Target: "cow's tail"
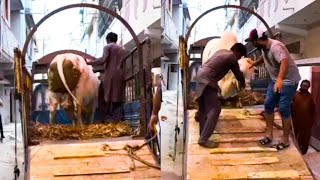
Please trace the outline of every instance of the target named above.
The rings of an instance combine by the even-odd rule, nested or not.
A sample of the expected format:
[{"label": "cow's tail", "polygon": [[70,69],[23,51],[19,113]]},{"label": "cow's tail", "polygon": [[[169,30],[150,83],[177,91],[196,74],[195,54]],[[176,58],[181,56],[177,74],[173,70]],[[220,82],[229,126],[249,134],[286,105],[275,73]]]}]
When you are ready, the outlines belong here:
[{"label": "cow's tail", "polygon": [[79,106],[80,105],[78,100],[77,99],[72,93],[69,88],[66,82],[63,70],[63,64],[65,60],[65,58],[61,58],[63,59],[57,61],[57,65],[58,73],[65,87],[69,93],[76,102]]}]

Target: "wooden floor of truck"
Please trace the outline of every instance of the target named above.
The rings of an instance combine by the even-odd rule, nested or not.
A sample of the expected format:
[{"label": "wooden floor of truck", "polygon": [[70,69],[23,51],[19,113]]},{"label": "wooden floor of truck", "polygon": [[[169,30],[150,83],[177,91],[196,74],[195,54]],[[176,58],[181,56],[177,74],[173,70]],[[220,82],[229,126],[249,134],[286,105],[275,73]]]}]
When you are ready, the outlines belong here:
[{"label": "wooden floor of truck", "polygon": [[[135,170],[131,170],[132,162],[126,151],[123,150],[119,151],[107,151],[107,153],[101,150],[103,144],[107,143],[111,148],[116,149],[123,148],[126,144],[133,145],[142,145],[146,140],[106,139],[96,139],[94,140],[87,140],[80,143],[75,141],[65,141],[57,143],[46,143],[41,145],[29,147],[30,169],[30,180],[43,180],[58,179],[70,180],[74,179],[81,180],[93,179],[97,180],[116,179],[124,179],[128,180],[139,179],[157,180],[160,179],[160,170],[148,166],[135,160]],[[146,145],[136,153],[143,159],[155,165],[155,161],[148,147]]]},{"label": "wooden floor of truck", "polygon": [[[257,141],[264,136],[265,122],[259,114],[263,109],[244,108],[242,109],[223,109],[221,113],[220,118],[214,133],[210,138],[219,142],[219,147],[215,149],[208,149],[200,147],[197,143],[199,136],[199,124],[194,120],[195,110],[188,110],[188,117],[187,162],[187,179],[192,180],[196,180],[217,179],[222,180],[226,179],[230,180],[255,179],[273,179],[277,180],[284,179],[313,179],[311,174],[307,166],[299,152],[291,140],[291,144],[289,148],[278,152],[271,147],[265,148],[258,145]],[[281,138],[282,131],[274,127],[274,144]],[[275,123],[282,125],[281,121],[278,114],[275,119]]]}]

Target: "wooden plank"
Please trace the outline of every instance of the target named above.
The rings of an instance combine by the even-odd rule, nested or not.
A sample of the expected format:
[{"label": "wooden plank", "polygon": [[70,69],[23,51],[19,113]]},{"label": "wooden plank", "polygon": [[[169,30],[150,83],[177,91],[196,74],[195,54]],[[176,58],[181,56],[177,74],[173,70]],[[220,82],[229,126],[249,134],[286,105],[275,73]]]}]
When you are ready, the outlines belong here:
[{"label": "wooden plank", "polygon": [[254,172],[248,173],[248,179],[253,180],[259,180],[264,179],[262,180],[268,179],[272,179],[279,180],[283,179],[284,180],[295,180],[300,179],[299,173],[297,171],[293,170],[286,170],[282,171],[272,171],[258,172]]},{"label": "wooden plank", "polygon": [[313,180],[315,179],[311,176],[300,176],[300,179],[303,180]]},{"label": "wooden plank", "polygon": [[215,142],[222,143],[238,143],[245,142],[243,143],[250,142],[255,142],[259,141],[262,137],[258,137],[260,136],[256,137],[248,137],[232,138],[220,138],[222,137],[213,140],[217,141]]},{"label": "wooden plank", "polygon": [[[104,139],[102,140],[88,140],[83,143],[77,143],[77,141],[65,141],[64,143],[52,144],[54,143],[42,145],[42,148],[38,151],[36,155],[30,162],[30,178],[55,179],[59,180],[60,179],[68,180],[77,179],[95,179],[99,180],[110,179],[122,179],[126,178],[139,179],[161,179],[160,170],[149,167],[142,163],[135,161],[136,169],[128,173],[114,173],[114,167],[130,167],[132,163],[126,151],[123,150],[119,151],[113,151],[107,152],[101,151],[102,144],[108,143],[111,147],[116,149],[124,147],[127,144],[134,146],[135,145],[139,145],[145,142],[145,140],[140,140],[108,141]],[[54,170],[69,169],[72,167],[74,169],[83,169],[83,167],[96,167],[95,169],[103,167],[106,168],[104,172],[97,172],[102,174],[96,174],[95,176],[87,175],[81,175],[75,176],[71,175],[67,176],[54,176]],[[156,163],[147,146],[146,146],[137,152],[141,158],[152,163]],[[54,157],[64,156],[68,157],[78,155],[82,158],[71,158],[54,160]],[[105,153],[104,157],[89,158],[83,156],[90,155],[99,155],[99,153]],[[92,171],[88,171],[83,174],[95,174],[96,172]],[[34,153],[35,148],[29,150]],[[77,173],[83,173],[82,171]]]},{"label": "wooden plank", "polygon": [[[287,154],[288,150],[284,151],[277,153],[272,152],[262,153],[253,153],[231,154],[215,154],[191,155],[193,156],[188,155],[188,168],[187,172],[191,175],[192,179],[201,179],[202,177],[205,179],[211,179],[214,177],[217,179],[219,179],[218,173],[224,177],[229,177],[225,179],[244,177],[246,180],[248,172],[271,171],[279,170],[292,169],[298,171],[300,175],[310,175],[310,172],[306,168],[303,162],[291,154]],[[249,165],[227,166],[215,166],[211,165],[212,162],[221,160],[226,159],[236,159],[238,158],[243,159],[256,158],[269,157],[273,157],[277,156],[279,160],[279,163],[258,165]],[[200,169],[205,173],[200,173],[199,170]],[[246,173],[243,175],[242,177],[242,173]]]},{"label": "wooden plank", "polygon": [[[212,136],[214,137],[209,139],[212,140],[218,143],[242,143],[257,142],[264,136],[260,134],[258,135],[260,136],[250,137],[235,137],[237,136],[231,137],[218,137]],[[193,136],[188,136],[190,137],[189,139],[191,143],[198,143],[199,135],[191,135]],[[241,134],[237,134],[235,135],[239,135]],[[223,135],[225,135],[224,133]]]},{"label": "wooden plank", "polygon": [[[105,179],[110,180],[139,180],[142,178],[134,177],[128,177],[116,178],[118,177],[113,178],[107,177],[103,177],[103,175],[96,176],[92,176],[88,175],[86,177],[82,176],[81,178],[72,176],[61,176],[49,178],[47,177],[44,178],[40,177],[33,178],[32,180],[107,180]],[[159,177],[151,177],[153,178],[144,177],[143,180],[159,180],[161,179],[160,175]]]},{"label": "wooden plank", "polygon": [[[240,143],[255,142],[259,141],[262,137],[263,136],[258,136],[254,137],[214,137],[209,139],[219,143]],[[190,136],[191,142],[192,143],[198,143],[198,141],[199,135],[192,135],[194,136]]]},{"label": "wooden plank", "polygon": [[245,127],[241,128],[220,128],[216,130],[215,131],[213,134],[224,134],[239,133],[261,133],[265,132],[265,130],[260,128],[248,128]]},{"label": "wooden plank", "polygon": [[126,156],[115,156],[105,157],[87,158],[83,158],[65,159],[53,160],[52,156],[50,159],[42,161],[38,160],[39,161],[32,161],[32,165],[36,167],[37,166],[42,166],[42,167],[50,165],[49,166],[49,167],[54,168],[61,168],[62,166],[69,165],[82,165],[82,164],[90,166],[101,166],[108,167],[110,166],[110,162],[116,162],[118,166],[123,165],[130,165],[131,163],[131,161],[127,154]]},{"label": "wooden plank", "polygon": [[83,158],[90,158],[103,157],[108,156],[102,153],[95,153],[97,154],[91,153],[87,153],[89,154],[85,154],[69,155],[62,155],[54,156],[53,160],[54,159],[55,160],[64,159],[68,159]]},{"label": "wooden plank", "polygon": [[219,120],[230,122],[228,121],[240,121],[238,120],[244,121],[248,121],[259,120],[259,121],[263,120],[263,117],[255,116],[240,116],[242,117],[234,116],[221,116],[223,117],[219,117]]},{"label": "wooden plank", "polygon": [[252,165],[265,164],[269,164],[278,163],[279,161],[280,160],[276,157],[263,157],[259,158],[247,158],[243,159],[243,158],[230,159],[218,160],[212,161],[211,165],[216,166],[229,166],[246,165]]},{"label": "wooden plank", "polygon": [[228,153],[248,153],[265,152],[277,152],[277,149],[273,148],[254,147],[240,147],[238,148],[217,148],[210,150],[210,154]]},{"label": "wooden plank", "polygon": [[125,173],[130,173],[130,171],[129,167],[115,167],[109,168],[96,166],[96,167],[81,166],[77,167],[71,166],[67,168],[58,169],[54,171],[54,176],[72,176],[87,175],[91,175],[106,174]]},{"label": "wooden plank", "polygon": [[[188,130],[187,171],[187,178],[194,180],[217,179],[221,180],[226,179],[230,180],[241,179],[248,179],[248,174],[256,172],[272,172],[280,170],[294,170],[299,174],[301,179],[312,179],[311,174],[301,156],[294,145],[291,138],[290,139],[291,146],[285,150],[279,152],[275,149],[271,148],[267,148],[267,151],[258,145],[257,141],[264,136],[265,122],[259,114],[263,109],[253,110],[251,115],[243,114],[246,111],[242,109],[231,109],[229,110],[223,110],[221,120],[219,120],[216,128],[216,132],[209,138],[219,143],[219,147],[215,149],[210,149],[201,147],[197,143],[199,136],[199,124],[194,121],[194,116],[189,116]],[[281,139],[283,131],[273,127],[274,135],[274,143]],[[266,158],[269,157],[276,157],[279,162],[269,163],[261,163],[265,160],[258,161],[259,158]],[[282,123],[277,113],[275,113],[275,123]],[[220,150],[227,149],[227,151],[212,153],[212,151]],[[250,150],[252,147],[256,148],[253,152]],[[270,179],[286,179],[276,177]]]},{"label": "wooden plank", "polygon": [[[83,166],[92,167],[98,167],[113,168],[114,166],[121,167],[131,167],[131,160],[127,157],[113,157],[111,158],[95,158],[87,159],[90,161],[77,163],[75,161],[69,165],[70,159],[66,160],[62,160],[56,161],[52,160],[46,164],[44,163],[40,164],[36,164],[32,163],[31,170],[32,177],[54,177],[54,169],[65,169],[65,167],[75,167],[75,168]],[[138,179],[148,178],[155,177],[160,177],[160,170],[149,167],[135,160],[136,169],[128,173],[103,174],[95,175],[94,179],[106,179],[117,178],[121,179],[124,178],[128,178],[139,177]],[[154,159],[149,155],[148,157],[142,156],[141,158],[149,162],[154,163]],[[65,161],[64,165],[52,165],[52,162],[59,162],[61,161]],[[91,179],[90,176],[79,176],[80,179]],[[67,176],[60,176],[64,179],[69,177]],[[72,159],[75,160],[84,160],[82,159]],[[71,177],[75,178],[72,176],[68,176]]]}]

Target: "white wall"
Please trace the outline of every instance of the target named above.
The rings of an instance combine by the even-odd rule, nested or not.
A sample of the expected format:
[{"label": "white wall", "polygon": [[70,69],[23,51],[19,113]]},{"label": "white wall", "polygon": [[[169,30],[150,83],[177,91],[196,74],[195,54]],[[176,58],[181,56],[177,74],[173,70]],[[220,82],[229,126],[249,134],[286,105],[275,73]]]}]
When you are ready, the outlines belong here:
[{"label": "white wall", "polygon": [[[142,33],[144,29],[148,27],[155,22],[160,19],[161,15],[161,8],[156,6],[158,6],[159,2],[155,1],[146,0],[142,1],[132,0],[123,0],[123,7],[120,13],[120,14],[129,24],[133,29],[136,34]],[[132,37],[127,29],[122,25],[123,40],[123,44],[125,44],[130,41]],[[146,6],[145,10],[144,6]]]},{"label": "white wall", "polygon": [[173,18],[179,14],[179,9],[177,6],[173,6],[172,10],[172,14],[171,14],[166,10],[165,9],[165,14],[163,20],[162,18],[164,29],[164,30],[163,34],[169,39],[174,46],[178,47],[179,43],[179,32],[178,28],[179,26],[179,22],[175,22],[175,21]]},{"label": "white wall", "polygon": [[[161,18],[161,10],[160,5],[158,1],[148,1],[150,0],[143,1],[127,0],[123,0],[123,6],[120,12],[121,17],[125,19],[134,31],[137,36],[144,31],[148,27],[155,22]],[[97,35],[97,23],[95,23],[94,28],[92,35],[89,40],[90,46],[88,49],[88,53],[92,55],[97,57],[101,57],[103,52],[103,48],[106,44],[105,36],[110,32],[114,32],[118,34],[118,43],[122,42],[123,46],[124,45],[133,40],[132,36],[127,29],[119,20],[115,19],[110,26],[103,36],[99,39]],[[158,55],[160,54],[160,50],[156,50],[152,52]],[[146,10],[143,9],[145,4],[146,2]],[[139,40],[141,41],[145,38],[141,38]]]},{"label": "white wall", "polygon": [[4,20],[5,19],[1,18],[1,21],[3,21],[3,31],[2,29],[3,34],[1,39],[2,43],[2,49],[9,57],[13,58],[14,56],[13,48],[18,46],[19,44],[16,38],[10,29],[8,25]]},{"label": "white wall", "polygon": [[[259,6],[257,10],[257,12],[267,23],[271,28],[288,17],[292,15],[305,7],[315,1],[316,0],[287,0],[287,4],[284,0],[260,0],[259,2]],[[248,21],[241,29],[237,34],[237,38],[241,41],[247,38],[248,37],[248,33],[254,28],[260,27],[264,30],[266,30],[265,26],[262,24],[260,20],[253,16],[251,16],[251,17]],[[290,9],[286,10],[286,8],[291,8],[294,7],[294,10]]]},{"label": "white wall", "polygon": [[308,35],[306,37],[304,42],[304,46],[303,51],[304,49],[304,54],[307,58],[311,58],[320,57],[320,46],[319,41],[320,43],[320,37],[319,35],[320,31],[320,27],[316,27],[318,28],[310,29],[312,30],[308,31]]},{"label": "white wall", "polygon": [[[315,1],[316,0],[287,0],[287,2],[284,0],[260,0],[259,4],[258,13],[266,20],[270,27],[271,27],[282,21],[305,7]],[[287,10],[286,8],[291,8],[294,7],[294,10],[290,9]],[[258,25],[262,24],[258,21]]]},{"label": "white wall", "polygon": [[11,11],[11,27],[15,27],[10,29],[12,30],[12,31],[14,35],[19,43],[19,47],[21,47],[21,49],[23,45],[22,42],[22,36],[21,38],[22,31],[21,20],[20,11]]},{"label": "white wall", "polygon": [[155,59],[160,57],[161,55],[161,45],[160,41],[156,41],[158,42],[152,44],[151,46],[151,50],[149,51],[151,51],[151,55],[152,59]]},{"label": "white wall", "polygon": [[[306,80],[308,80],[312,83],[311,79],[312,77],[312,67],[308,66],[304,67],[298,67],[301,78],[301,80],[299,83],[298,89],[300,88],[300,84],[302,80],[308,79]],[[309,90],[311,93],[311,88]]]}]

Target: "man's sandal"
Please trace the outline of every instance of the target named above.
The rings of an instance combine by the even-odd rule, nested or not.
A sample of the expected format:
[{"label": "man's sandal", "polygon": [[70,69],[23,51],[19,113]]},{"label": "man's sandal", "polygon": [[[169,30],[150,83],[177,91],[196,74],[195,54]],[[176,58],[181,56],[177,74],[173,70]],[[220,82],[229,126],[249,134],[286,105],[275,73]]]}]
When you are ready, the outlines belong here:
[{"label": "man's sandal", "polygon": [[263,139],[259,140],[259,144],[264,146],[269,144],[273,141],[268,137],[264,137]]},{"label": "man's sandal", "polygon": [[289,144],[287,145],[282,142],[280,142],[272,146],[272,148],[275,148],[279,151],[287,148],[291,145]]}]

